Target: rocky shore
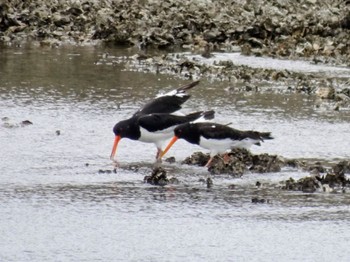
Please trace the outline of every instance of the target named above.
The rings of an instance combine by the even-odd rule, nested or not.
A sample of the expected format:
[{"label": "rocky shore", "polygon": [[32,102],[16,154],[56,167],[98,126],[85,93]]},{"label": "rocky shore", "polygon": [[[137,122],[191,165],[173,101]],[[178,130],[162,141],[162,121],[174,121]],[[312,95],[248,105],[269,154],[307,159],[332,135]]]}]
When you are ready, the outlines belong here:
[{"label": "rocky shore", "polygon": [[108,0],[77,0],[73,1],[45,0],[34,1],[0,0],[0,44],[20,46],[27,41],[38,45],[55,47],[66,44],[81,45],[95,45],[103,43],[116,46],[133,47],[138,54],[128,61],[129,65],[153,72],[178,75],[184,78],[205,78],[230,82],[234,88],[249,92],[257,89],[262,82],[271,82],[276,86],[286,86],[289,92],[302,92],[317,95],[321,98],[334,100],[333,110],[338,110],[344,107],[348,108],[350,103],[349,77],[333,79],[322,75],[306,74],[299,72],[234,65],[229,61],[221,61],[213,65],[194,60],[184,56],[177,56],[163,51],[187,50],[194,54],[199,54],[206,59],[214,52],[237,52],[246,55],[291,59],[304,59],[316,64],[328,63],[349,68],[350,54],[350,1],[282,0],[275,1],[269,0],[214,1],[206,0],[186,1],[170,0],[165,1],[143,0],[128,1]]},{"label": "rocky shore", "polygon": [[[248,175],[251,173],[258,173],[262,174],[267,173],[279,172],[284,168],[291,168],[309,173],[310,174],[297,180],[291,178],[287,180],[279,182],[279,188],[292,191],[301,191],[305,193],[324,192],[346,192],[350,187],[350,179],[345,175],[350,173],[350,161],[340,161],[337,163],[325,163],[296,159],[287,159],[277,155],[261,154],[256,155],[245,149],[234,149],[230,151],[225,159],[218,155],[213,159],[212,166],[208,167],[208,172],[215,177],[223,174],[230,175],[235,178]],[[169,184],[177,184],[180,182],[174,177],[168,178],[166,168],[157,167],[152,170],[151,176],[146,176],[144,181],[151,184],[163,186]],[[180,163],[183,165],[194,165],[204,167],[210,156],[201,152],[195,152]],[[213,180],[202,181],[207,183],[207,187],[213,186]],[[176,159],[170,158],[165,161],[173,163]],[[257,182],[257,187],[260,187],[260,182]]]},{"label": "rocky shore", "polygon": [[260,0],[256,1],[244,0],[237,1],[183,0],[168,0],[164,1],[146,0],[125,1],[121,0],[77,0],[73,1],[45,0],[26,1],[18,0],[0,0],[0,42],[7,44],[19,44],[25,41],[35,41],[43,45],[57,46],[65,43],[82,44],[95,44],[100,41],[125,46],[136,46],[141,49],[153,48],[158,49],[166,49],[183,48],[195,50],[210,51],[220,50],[229,51],[240,51],[244,54],[261,56],[282,57],[291,59],[300,57],[317,61],[349,65],[350,57],[350,1],[282,0]]}]

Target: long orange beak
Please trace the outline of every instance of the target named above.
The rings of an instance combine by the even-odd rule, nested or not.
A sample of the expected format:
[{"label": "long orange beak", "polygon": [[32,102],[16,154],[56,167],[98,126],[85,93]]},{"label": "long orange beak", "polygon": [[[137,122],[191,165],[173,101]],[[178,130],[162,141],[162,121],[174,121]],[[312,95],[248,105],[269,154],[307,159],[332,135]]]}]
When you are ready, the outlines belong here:
[{"label": "long orange beak", "polygon": [[167,152],[171,147],[178,139],[178,137],[176,136],[174,136],[165,149],[161,154],[159,158],[161,159]]},{"label": "long orange beak", "polygon": [[121,136],[119,135],[117,136],[115,136],[114,144],[112,150],[110,157],[111,160],[114,160],[114,157],[116,153],[117,147],[118,144],[121,139]]}]

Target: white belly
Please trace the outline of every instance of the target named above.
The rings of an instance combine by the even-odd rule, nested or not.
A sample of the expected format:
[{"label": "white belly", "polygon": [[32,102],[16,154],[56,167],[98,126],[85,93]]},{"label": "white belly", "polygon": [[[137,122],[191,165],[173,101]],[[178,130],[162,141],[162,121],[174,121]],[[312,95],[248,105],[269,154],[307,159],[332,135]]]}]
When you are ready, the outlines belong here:
[{"label": "white belly", "polygon": [[259,141],[247,138],[242,140],[240,140],[222,139],[218,140],[212,139],[208,139],[201,137],[199,144],[200,146],[209,150],[210,150],[212,156],[219,154],[225,153],[227,150],[235,148],[248,148],[253,144]]},{"label": "white belly", "polygon": [[166,140],[168,140],[174,136],[174,132],[172,131],[176,128],[174,127],[155,132],[150,132],[145,129],[141,127],[140,126],[141,135],[139,139],[139,141],[149,143],[155,143],[158,148],[162,148],[163,145]]}]

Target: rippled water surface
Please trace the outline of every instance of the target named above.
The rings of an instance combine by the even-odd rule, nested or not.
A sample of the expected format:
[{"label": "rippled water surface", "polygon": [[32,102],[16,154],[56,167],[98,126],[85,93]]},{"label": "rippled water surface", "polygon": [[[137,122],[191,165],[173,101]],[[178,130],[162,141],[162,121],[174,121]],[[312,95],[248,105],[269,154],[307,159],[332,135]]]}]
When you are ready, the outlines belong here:
[{"label": "rippled water surface", "polygon": [[[209,175],[203,168],[180,165],[179,162],[200,148],[179,141],[171,150],[177,160],[177,164],[163,164],[170,174],[179,178],[180,185],[157,187],[142,183],[144,176],[150,174],[156,150],[154,146],[123,139],[117,151],[121,167],[117,172],[98,172],[113,169],[109,156],[114,137],[111,129],[115,123],[131,114],[148,99],[154,97],[160,90],[166,91],[188,82],[164,75],[128,72],[125,64],[99,63],[105,53],[118,57],[132,55],[131,50],[106,49],[89,47],[48,49],[47,48],[0,48],[0,213],[0,261],[7,261],[349,261],[350,222],[349,193],[323,193],[307,194],[280,190],[278,183],[290,177],[297,179],[309,174],[296,169],[285,169],[278,173],[262,174],[249,173],[238,179],[225,175],[213,177],[214,185],[210,190],[199,180]],[[209,83],[203,80],[200,85],[191,91],[192,97],[186,104],[184,111],[188,112],[200,109],[214,109],[217,113],[217,121],[224,123],[232,122],[237,128],[272,131],[275,139],[253,149],[253,153],[265,152],[289,157],[333,162],[350,158],[349,140],[350,118],[348,111],[334,112],[330,103],[321,103],[314,97],[301,94],[268,92],[256,93],[229,92],[225,83]],[[269,203],[254,205],[251,201],[254,197],[268,199]],[[23,120],[30,120],[34,125],[21,126]],[[260,189],[255,186],[258,180],[264,185]]]}]

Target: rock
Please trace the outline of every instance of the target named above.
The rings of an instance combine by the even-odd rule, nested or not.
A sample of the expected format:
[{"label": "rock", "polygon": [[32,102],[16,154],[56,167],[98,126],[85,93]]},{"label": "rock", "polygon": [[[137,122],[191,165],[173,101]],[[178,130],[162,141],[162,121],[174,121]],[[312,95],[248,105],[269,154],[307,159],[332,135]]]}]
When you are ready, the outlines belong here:
[{"label": "rock", "polygon": [[61,27],[67,25],[71,22],[69,17],[68,16],[64,16],[59,14],[55,14],[52,18],[53,20],[53,22],[57,27]]},{"label": "rock", "polygon": [[326,168],[319,162],[314,162],[316,163],[309,164],[306,168],[308,171],[313,172],[323,173],[326,172]]},{"label": "rock", "polygon": [[307,193],[314,193],[319,187],[320,189],[320,185],[318,181],[315,177],[304,177],[306,178],[302,178],[297,181],[296,181],[292,178],[288,179],[290,180],[285,181],[285,186],[282,187],[282,189],[294,191],[301,191]]},{"label": "rock", "polygon": [[270,200],[269,200],[262,198],[255,197],[251,199],[252,203],[257,204],[270,203]]},{"label": "rock", "polygon": [[179,184],[179,182],[177,178],[173,177],[169,179],[167,176],[167,173],[165,169],[161,167],[157,167],[152,170],[152,174],[149,176],[145,176],[144,178],[144,182],[147,183],[154,185],[163,186],[170,184]]},{"label": "rock", "polygon": [[280,171],[282,166],[284,166],[284,162],[282,159],[275,155],[263,154],[259,155],[254,155],[252,159],[252,166],[248,169],[251,171],[261,173],[274,172],[278,172]]},{"label": "rock", "polygon": [[191,155],[191,156],[186,158],[182,163],[183,164],[192,165],[205,166],[205,165],[208,161],[210,157],[209,154],[205,154],[201,152],[196,152]]},{"label": "rock", "polygon": [[[233,149],[223,157],[218,155],[214,157],[210,166],[207,170],[212,174],[229,174],[238,177],[242,176],[247,170],[254,172],[262,173],[271,172],[278,172],[282,169],[280,168],[285,165],[284,161],[279,157],[275,155],[270,155],[266,154],[256,155],[251,154],[249,150],[243,149]],[[196,152],[191,156],[186,158],[182,163],[183,164],[203,166],[207,163],[210,157],[209,154],[205,154],[201,152]]]},{"label": "rock", "polygon": [[332,169],[334,173],[335,174],[340,175],[344,175],[346,173],[350,173],[350,161],[349,161],[343,160],[345,161],[341,161],[333,166]]},{"label": "rock", "polygon": [[213,182],[211,178],[209,176],[206,181],[207,187],[208,188],[212,188],[213,184]]},{"label": "rock", "polygon": [[73,15],[74,16],[80,16],[83,12],[80,8],[76,7],[72,7],[68,9],[66,13],[69,14]]},{"label": "rock", "polygon": [[328,57],[345,63],[349,61],[347,45],[350,41],[350,37],[347,31],[350,24],[350,12],[346,1],[331,2],[325,1],[308,0],[298,5],[293,5],[286,1],[263,0],[258,2],[254,1],[240,1],[228,2],[224,0],[212,1],[205,1],[205,7],[198,8],[199,4],[188,1],[131,1],[133,2],[103,0],[99,1],[15,1],[5,0],[0,3],[0,37],[2,41],[20,39],[19,33],[25,32],[30,40],[32,36],[42,37],[39,31],[46,32],[45,38],[55,38],[62,41],[60,37],[52,35],[52,31],[62,28],[66,37],[70,40],[78,42],[82,39],[89,41],[95,39],[119,45],[133,45],[145,48],[174,48],[184,46],[193,49],[202,49],[207,43],[219,50],[241,50],[244,55],[255,55],[282,56],[291,58],[302,57],[313,59],[314,55]]},{"label": "rock", "polygon": [[28,120],[25,120],[20,123],[20,124],[22,127],[30,125],[34,125],[33,124],[32,122]]},{"label": "rock", "polygon": [[343,187],[349,184],[349,180],[346,179],[344,173],[328,173],[322,178],[321,183],[323,184],[327,184],[332,188],[339,186]]},{"label": "rock", "polygon": [[322,99],[334,99],[335,95],[335,91],[334,87],[319,87],[316,91],[316,95],[320,97]]},{"label": "rock", "polygon": [[166,158],[164,161],[168,163],[175,163],[176,161],[175,157],[169,157],[170,158]]},{"label": "rock", "polygon": [[[312,164],[307,168],[312,171],[312,176],[305,177],[300,179],[296,182],[292,177],[288,180],[283,182],[285,184],[282,188],[286,190],[299,191],[310,193],[314,193],[317,189],[321,189],[324,192],[333,192],[336,188],[344,190],[345,187],[350,187],[350,179],[346,179],[345,173],[350,173],[350,161],[341,161],[334,165],[331,170],[327,170],[327,169],[320,165],[320,163]],[[322,172],[328,172],[324,175],[321,175]]]},{"label": "rock", "polygon": [[107,174],[116,173],[116,169],[111,170],[107,170],[99,169],[98,172],[100,174]]}]

